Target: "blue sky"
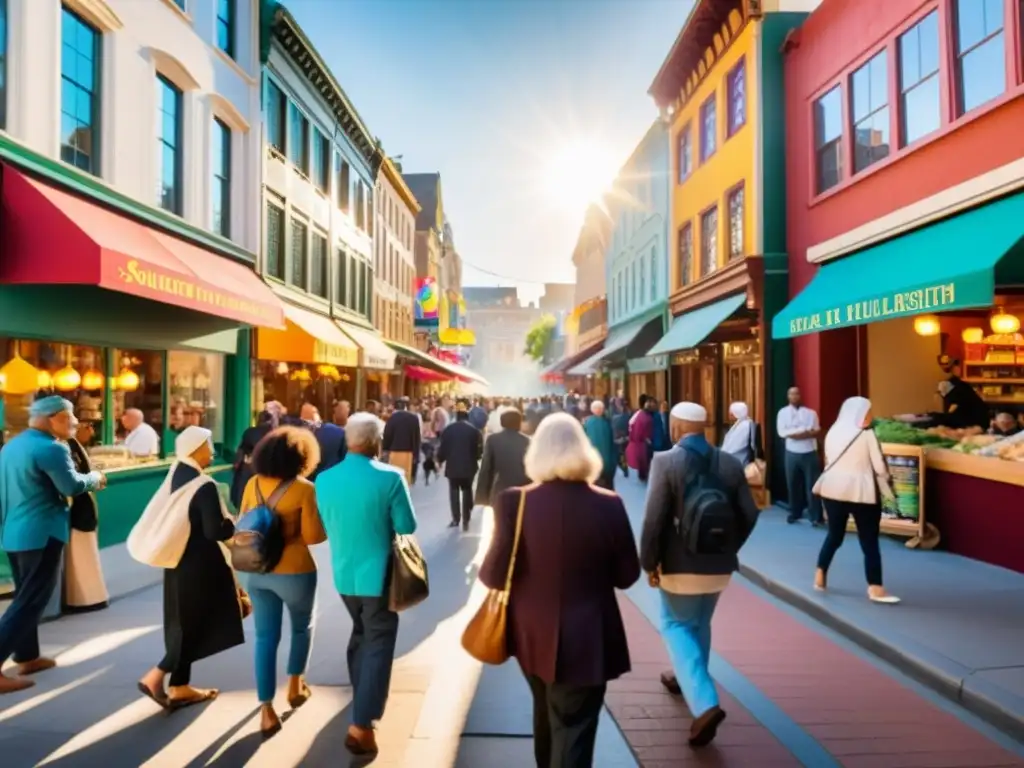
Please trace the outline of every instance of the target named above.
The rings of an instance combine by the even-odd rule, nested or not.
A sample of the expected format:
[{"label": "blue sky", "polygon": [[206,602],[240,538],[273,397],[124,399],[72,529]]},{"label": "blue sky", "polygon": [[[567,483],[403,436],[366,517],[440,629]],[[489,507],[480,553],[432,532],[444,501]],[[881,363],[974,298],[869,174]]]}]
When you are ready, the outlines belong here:
[{"label": "blue sky", "polygon": [[[465,285],[518,285],[529,299],[537,298],[543,281],[573,281],[572,253],[584,210],[559,189],[573,184],[549,172],[553,159],[581,143],[597,144],[614,167],[625,160],[658,113],[646,91],[689,12],[693,0],[285,0],[389,155],[401,155],[406,172],[440,171],[445,206],[465,268]],[[502,279],[475,269],[472,265],[511,279]]]}]

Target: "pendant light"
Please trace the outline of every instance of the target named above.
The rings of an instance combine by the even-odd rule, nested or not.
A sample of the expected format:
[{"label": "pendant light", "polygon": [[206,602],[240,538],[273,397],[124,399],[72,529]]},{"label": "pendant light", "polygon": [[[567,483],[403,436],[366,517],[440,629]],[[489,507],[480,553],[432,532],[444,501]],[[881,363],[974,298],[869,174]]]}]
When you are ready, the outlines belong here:
[{"label": "pendant light", "polygon": [[78,388],[82,380],[82,376],[75,370],[71,364],[70,345],[66,349],[66,365],[53,375],[53,386],[58,390],[64,392],[69,392]]},{"label": "pendant light", "polygon": [[105,379],[104,375],[97,370],[90,369],[82,375],[81,382],[81,389],[88,391],[97,391],[103,389]]},{"label": "pendant light", "polygon": [[1002,307],[997,307],[990,319],[990,325],[994,334],[1007,335],[1016,333],[1020,328],[1020,319],[1015,315],[1007,313]]},{"label": "pendant light", "polygon": [[37,390],[47,390],[53,388],[53,381],[51,376],[46,370],[39,370],[37,374]]},{"label": "pendant light", "polygon": [[4,392],[13,395],[23,395],[36,391],[39,387],[39,371],[20,356],[20,345],[15,341],[14,356],[0,368],[0,379],[2,379],[2,388]]},{"label": "pendant light", "polygon": [[937,336],[940,332],[940,324],[939,319],[936,315],[928,314],[915,317],[914,322],[914,330],[918,335],[926,337]]},{"label": "pendant light", "polygon": [[115,382],[115,389],[126,392],[132,392],[136,391],[140,383],[140,377],[131,368],[125,367],[117,376]]},{"label": "pendant light", "polygon": [[963,342],[970,344],[974,344],[981,343],[984,338],[984,329],[980,327],[970,327],[964,329],[961,334]]}]

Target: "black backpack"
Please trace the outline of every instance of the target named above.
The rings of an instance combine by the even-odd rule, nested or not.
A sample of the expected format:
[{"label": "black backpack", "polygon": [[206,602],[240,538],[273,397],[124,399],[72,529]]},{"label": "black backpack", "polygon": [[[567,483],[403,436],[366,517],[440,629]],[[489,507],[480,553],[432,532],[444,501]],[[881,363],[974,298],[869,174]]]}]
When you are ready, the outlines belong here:
[{"label": "black backpack", "polygon": [[257,479],[254,479],[258,505],[241,516],[236,526],[236,531],[229,549],[234,570],[242,572],[259,573],[268,573],[273,571],[282,557],[285,543],[280,518],[275,512],[275,508],[294,481],[290,480],[281,482],[268,499],[264,499]]},{"label": "black backpack", "polygon": [[711,448],[710,456],[706,458],[697,452],[687,448],[688,459],[683,491],[683,511],[681,519],[676,520],[677,530],[683,538],[688,551],[694,555],[736,555],[739,549],[738,517],[734,503],[722,485],[719,472],[720,454],[719,449]]}]

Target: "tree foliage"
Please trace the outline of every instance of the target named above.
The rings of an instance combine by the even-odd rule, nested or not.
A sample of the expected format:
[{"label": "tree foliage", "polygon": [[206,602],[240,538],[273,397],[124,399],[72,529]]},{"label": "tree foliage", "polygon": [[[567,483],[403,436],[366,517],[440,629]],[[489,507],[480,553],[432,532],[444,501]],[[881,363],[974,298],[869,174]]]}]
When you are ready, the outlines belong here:
[{"label": "tree foliage", "polygon": [[556,323],[555,317],[551,315],[542,315],[528,330],[525,339],[525,355],[535,361],[541,361],[547,352],[555,331]]}]

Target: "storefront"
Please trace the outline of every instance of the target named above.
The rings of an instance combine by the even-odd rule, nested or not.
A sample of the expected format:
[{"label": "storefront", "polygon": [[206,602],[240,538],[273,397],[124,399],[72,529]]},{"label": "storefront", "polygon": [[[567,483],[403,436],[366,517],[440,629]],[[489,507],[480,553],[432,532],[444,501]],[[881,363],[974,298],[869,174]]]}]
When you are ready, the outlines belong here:
[{"label": "storefront", "polygon": [[[1024,423],[1024,337],[1019,332],[1024,308],[1024,193],[1017,192],[822,263],[813,279],[773,321],[774,338],[824,334],[818,343],[850,361],[841,378],[830,377],[830,386],[844,396],[860,394],[871,398],[878,433],[894,476],[899,504],[886,513],[883,531],[908,537],[911,545],[929,548],[940,543],[953,552],[1024,572],[1024,519],[1018,512],[1024,504],[1024,432],[1006,437],[982,435],[1000,413],[1007,413],[1010,431]],[[936,387],[942,382],[947,393],[943,404]]]},{"label": "storefront", "polygon": [[391,340],[385,341],[397,356],[397,364],[402,367],[403,377],[410,384],[408,396],[419,398],[427,395],[451,391],[453,384],[456,388],[462,383],[471,384],[486,388],[489,382],[480,375],[461,365],[443,360],[426,352]]},{"label": "storefront", "polygon": [[359,403],[360,407],[367,401],[381,402],[392,399],[391,384],[392,374],[396,367],[396,355],[394,351],[374,329],[362,327],[346,321],[337,320],[345,334],[355,342],[359,349],[359,374],[361,383]]},{"label": "storefront", "polygon": [[[210,428],[223,462],[213,468],[214,475],[223,479],[231,469],[228,461],[249,421],[249,327],[283,325],[282,305],[246,265],[149,226],[4,164],[3,175],[2,264],[0,268],[0,414],[5,442],[27,426],[27,406],[42,393],[58,392],[71,401],[84,428],[80,434],[96,467],[108,473],[109,486],[100,496],[100,546],[122,543],[169,466],[175,435],[190,423]],[[136,409],[157,437],[143,448],[125,447],[125,413]]]},{"label": "storefront", "polygon": [[252,367],[252,418],[262,411],[267,402],[276,401],[284,405],[290,415],[298,415],[303,403],[314,404],[324,420],[331,420],[335,402],[346,401],[357,407],[357,383],[360,348],[338,325],[325,315],[284,302],[285,327],[281,330],[258,328],[255,333]]},{"label": "storefront", "polygon": [[607,391],[600,394],[616,394],[621,390],[629,403],[635,407],[641,394],[652,396],[660,401],[665,399],[667,384],[666,380],[667,360],[662,356],[646,359],[647,352],[664,334],[664,308],[659,307],[610,330],[602,348],[580,365],[579,369],[601,374],[608,384]]}]

